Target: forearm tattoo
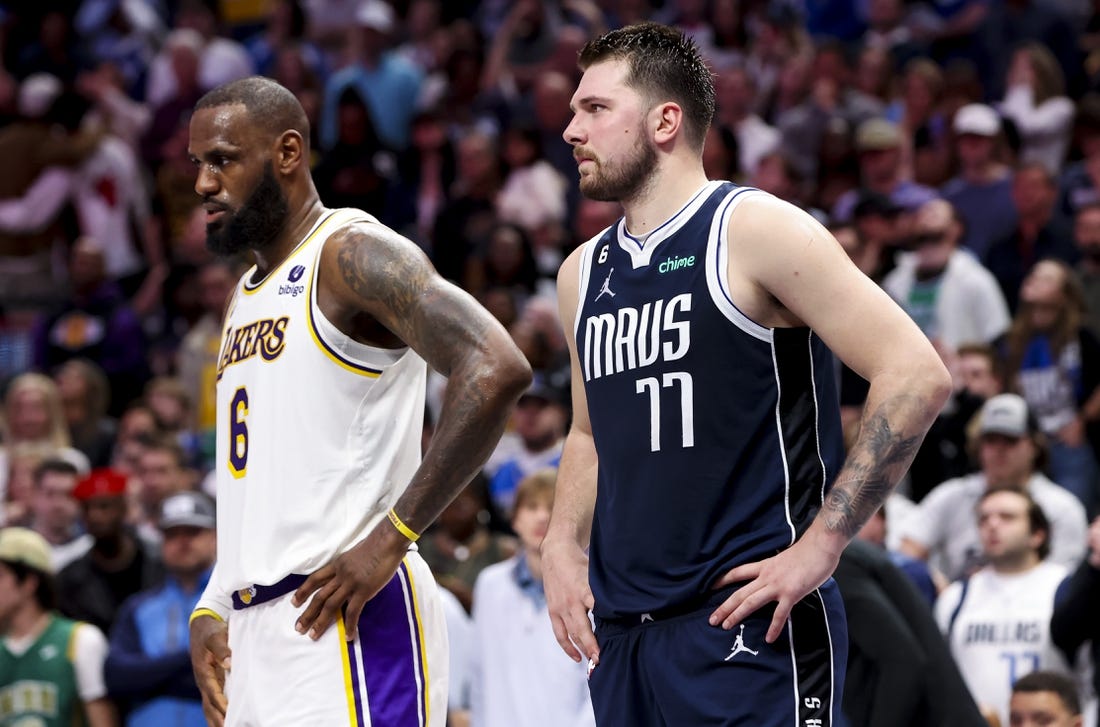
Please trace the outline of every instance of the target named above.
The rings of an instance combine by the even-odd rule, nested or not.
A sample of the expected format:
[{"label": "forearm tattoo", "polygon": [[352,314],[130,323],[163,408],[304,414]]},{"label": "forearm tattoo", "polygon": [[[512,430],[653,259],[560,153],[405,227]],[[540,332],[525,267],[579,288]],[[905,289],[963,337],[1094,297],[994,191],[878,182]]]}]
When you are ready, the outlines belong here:
[{"label": "forearm tattoo", "polygon": [[514,401],[526,385],[522,356],[504,331],[474,299],[438,278],[420,251],[391,233],[381,232],[377,238],[355,233],[340,240],[336,258],[342,280],[362,301],[365,308],[418,353],[435,369],[449,378],[432,443],[397,507],[403,520],[412,528],[421,533],[466,485],[490,455],[504,429]]},{"label": "forearm tattoo", "polygon": [[[822,516],[828,529],[852,538],[885,501],[910,464],[924,436],[927,416],[911,416],[923,403],[910,395],[897,397],[881,405],[873,412],[865,416],[859,436],[823,505]],[[919,429],[918,435],[904,430]]]}]

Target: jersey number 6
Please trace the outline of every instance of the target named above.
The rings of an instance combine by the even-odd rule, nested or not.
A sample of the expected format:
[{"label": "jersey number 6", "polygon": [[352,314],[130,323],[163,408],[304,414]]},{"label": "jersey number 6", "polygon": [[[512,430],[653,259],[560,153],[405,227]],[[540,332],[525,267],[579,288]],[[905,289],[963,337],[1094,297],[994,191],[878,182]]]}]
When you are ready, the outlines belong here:
[{"label": "jersey number 6", "polygon": [[245,476],[248,456],[248,431],[245,419],[249,410],[249,401],[246,387],[241,387],[236,390],[230,403],[229,422],[229,443],[227,464],[234,478],[240,478]]}]

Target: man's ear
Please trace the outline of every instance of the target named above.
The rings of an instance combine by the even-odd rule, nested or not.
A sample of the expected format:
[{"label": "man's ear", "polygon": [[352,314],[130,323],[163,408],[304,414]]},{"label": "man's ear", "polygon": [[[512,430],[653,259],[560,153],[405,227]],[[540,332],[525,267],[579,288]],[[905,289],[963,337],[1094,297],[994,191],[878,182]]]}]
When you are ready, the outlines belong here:
[{"label": "man's ear", "polygon": [[669,143],[675,139],[678,135],[683,133],[684,114],[680,105],[673,102],[664,102],[654,107],[650,112],[651,122],[651,131],[655,143],[661,145]]},{"label": "man's ear", "polygon": [[303,137],[297,130],[286,130],[279,136],[275,150],[276,168],[279,173],[288,174],[297,168],[303,161],[306,149]]}]

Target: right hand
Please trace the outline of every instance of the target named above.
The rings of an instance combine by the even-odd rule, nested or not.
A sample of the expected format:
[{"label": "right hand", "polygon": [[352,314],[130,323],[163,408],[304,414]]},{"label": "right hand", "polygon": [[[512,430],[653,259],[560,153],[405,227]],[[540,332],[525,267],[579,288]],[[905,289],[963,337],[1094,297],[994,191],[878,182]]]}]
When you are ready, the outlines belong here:
[{"label": "right hand", "polygon": [[594,598],[588,583],[588,558],[578,544],[568,541],[557,544],[544,542],[541,550],[544,586],[551,623],[558,643],[568,656],[576,662],[588,657],[594,665],[599,663],[599,649],[588,614],[594,605]]},{"label": "right hand", "polygon": [[226,672],[230,670],[230,650],[228,646],[228,628],[226,623],[206,614],[192,620],[190,627],[190,654],[195,680],[201,694],[204,717],[212,727],[223,727],[227,706],[227,700],[224,689]]}]

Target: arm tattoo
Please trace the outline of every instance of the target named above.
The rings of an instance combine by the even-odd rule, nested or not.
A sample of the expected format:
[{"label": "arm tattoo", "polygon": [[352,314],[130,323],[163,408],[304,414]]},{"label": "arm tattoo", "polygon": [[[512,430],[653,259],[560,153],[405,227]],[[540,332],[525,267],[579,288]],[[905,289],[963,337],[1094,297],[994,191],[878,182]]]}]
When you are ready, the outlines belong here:
[{"label": "arm tattoo", "polygon": [[[894,429],[890,420],[905,422],[912,421],[905,414],[922,404],[909,396],[901,396],[880,405],[876,411],[865,416],[859,436],[823,505],[822,515],[827,528],[852,539],[883,503],[912,460],[923,438],[924,428],[916,435]],[[923,423],[925,416],[913,418],[914,423],[918,419]]]},{"label": "arm tattoo", "polygon": [[497,444],[516,400],[527,385],[530,374],[525,360],[501,325],[469,295],[442,280],[415,246],[381,227],[376,235],[367,236],[355,228],[331,241],[339,245],[336,259],[341,279],[367,311],[422,356],[431,367],[449,378],[432,443],[397,506],[401,518],[413,529],[422,533],[477,472]]}]

